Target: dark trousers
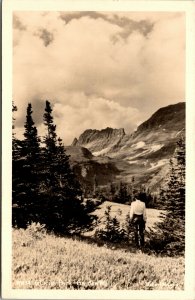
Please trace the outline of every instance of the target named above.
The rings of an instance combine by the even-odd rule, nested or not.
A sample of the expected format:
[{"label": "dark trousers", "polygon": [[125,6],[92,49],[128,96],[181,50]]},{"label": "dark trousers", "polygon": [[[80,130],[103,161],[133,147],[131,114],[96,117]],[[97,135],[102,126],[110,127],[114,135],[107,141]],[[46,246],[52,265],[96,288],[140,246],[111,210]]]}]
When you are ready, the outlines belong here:
[{"label": "dark trousers", "polygon": [[142,248],[144,245],[144,234],[145,226],[145,222],[143,218],[143,215],[138,215],[134,214],[133,219],[132,221],[134,226],[134,230],[135,242],[137,247],[141,246]]}]

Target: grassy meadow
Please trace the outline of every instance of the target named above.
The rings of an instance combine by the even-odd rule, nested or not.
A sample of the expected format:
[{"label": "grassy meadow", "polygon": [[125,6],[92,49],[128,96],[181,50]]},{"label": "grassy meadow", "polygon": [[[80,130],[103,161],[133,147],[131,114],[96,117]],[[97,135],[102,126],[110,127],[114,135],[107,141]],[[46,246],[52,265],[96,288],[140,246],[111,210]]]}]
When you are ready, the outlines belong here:
[{"label": "grassy meadow", "polygon": [[[95,214],[97,215],[99,219],[103,220],[105,211],[107,206],[111,206],[111,216],[114,217],[115,215],[120,222],[120,223],[124,223],[125,221],[126,216],[130,211],[130,205],[115,203],[108,201],[106,201],[98,207],[94,213]],[[160,221],[159,218],[161,211],[161,210],[149,208],[150,209],[146,209],[147,217],[146,230],[150,228],[153,228],[155,223]]]},{"label": "grassy meadow", "polygon": [[133,253],[130,249],[111,249],[102,243],[101,247],[94,243],[88,243],[75,239],[59,237],[47,233],[43,230],[37,231],[36,226],[33,225],[25,230],[23,229],[13,229],[13,275],[12,279],[13,288],[20,289],[101,289],[105,290],[107,289],[160,290],[179,290],[183,289],[184,275],[184,257],[173,258],[169,257],[157,257],[153,255],[148,255],[137,251]]}]

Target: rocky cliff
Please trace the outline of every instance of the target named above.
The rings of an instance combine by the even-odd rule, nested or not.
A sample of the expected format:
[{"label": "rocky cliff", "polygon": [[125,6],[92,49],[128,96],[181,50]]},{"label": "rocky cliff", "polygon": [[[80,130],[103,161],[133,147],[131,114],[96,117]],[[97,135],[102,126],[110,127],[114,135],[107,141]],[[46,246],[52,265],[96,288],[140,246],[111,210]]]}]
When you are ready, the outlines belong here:
[{"label": "rocky cliff", "polygon": [[119,144],[124,136],[125,136],[125,132],[123,128],[119,129],[113,129],[108,127],[102,130],[97,130],[89,129],[83,132],[78,139],[76,137],[74,140],[72,144],[72,146],[80,146],[84,147],[88,149],[96,156],[100,155],[104,155],[109,152],[112,148]]}]

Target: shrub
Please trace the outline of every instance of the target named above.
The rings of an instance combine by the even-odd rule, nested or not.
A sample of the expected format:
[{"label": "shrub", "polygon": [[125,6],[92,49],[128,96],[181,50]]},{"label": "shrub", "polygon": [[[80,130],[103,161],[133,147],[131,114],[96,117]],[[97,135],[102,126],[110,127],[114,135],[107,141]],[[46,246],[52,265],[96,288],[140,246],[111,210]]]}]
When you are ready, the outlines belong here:
[{"label": "shrub", "polygon": [[123,241],[127,241],[127,233],[124,228],[120,226],[120,223],[115,215],[113,218],[110,214],[111,210],[111,206],[107,206],[107,208],[105,212],[105,218],[104,227],[101,229],[97,229],[95,233],[95,236],[100,239],[106,241],[116,243]]},{"label": "shrub", "polygon": [[40,224],[39,222],[37,223],[33,222],[27,226],[26,233],[27,234],[32,237],[32,238],[36,240],[41,239],[46,236],[47,230],[46,232],[45,224]]}]

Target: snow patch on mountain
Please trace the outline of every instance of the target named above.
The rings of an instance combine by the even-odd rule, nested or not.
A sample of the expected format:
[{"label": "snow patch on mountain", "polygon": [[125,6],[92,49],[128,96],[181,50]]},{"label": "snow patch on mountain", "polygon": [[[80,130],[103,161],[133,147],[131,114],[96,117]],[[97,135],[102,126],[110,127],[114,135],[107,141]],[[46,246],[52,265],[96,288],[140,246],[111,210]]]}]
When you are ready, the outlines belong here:
[{"label": "snow patch on mountain", "polygon": [[144,141],[141,141],[137,143],[132,145],[132,148],[137,149],[138,149],[142,148],[146,145]]},{"label": "snow patch on mountain", "polygon": [[105,148],[99,151],[92,152],[93,155],[96,156],[100,156],[105,154],[108,153],[111,147],[106,147],[108,148]]},{"label": "snow patch on mountain", "polygon": [[[136,153],[136,150],[138,150],[142,148],[141,146],[141,148],[137,148],[137,147],[133,149],[132,156],[129,156],[124,159],[128,161],[128,163],[132,162],[133,164],[135,161],[135,159],[140,158],[153,152],[157,151],[163,147],[163,144],[159,144],[149,145],[146,146],[146,143],[145,145],[145,149],[142,149],[142,152]],[[141,141],[140,144],[141,142],[143,146],[143,144]],[[139,144],[138,142],[137,144]],[[136,145],[135,143],[134,145]]]},{"label": "snow patch on mountain", "polygon": [[147,170],[151,170],[162,166],[166,164],[168,160],[167,159],[164,159],[160,160],[156,163],[151,163],[150,165],[152,166]]},{"label": "snow patch on mountain", "polygon": [[151,145],[150,149],[151,153],[153,151],[158,151],[160,149],[165,145],[161,144],[153,144],[155,145]]},{"label": "snow patch on mountain", "polygon": [[135,160],[127,159],[129,164],[134,164],[138,163],[138,160]]}]

